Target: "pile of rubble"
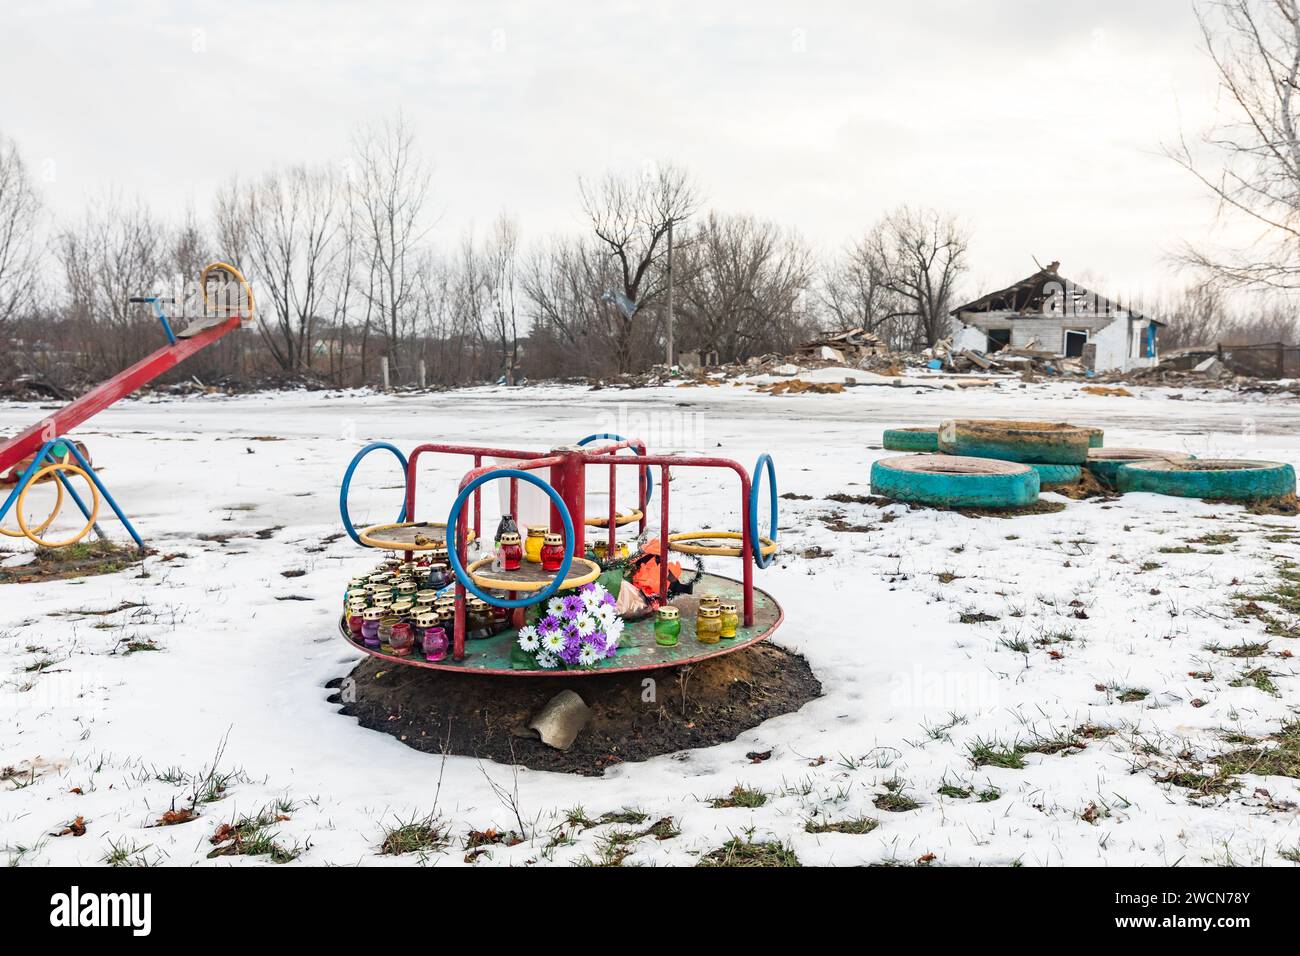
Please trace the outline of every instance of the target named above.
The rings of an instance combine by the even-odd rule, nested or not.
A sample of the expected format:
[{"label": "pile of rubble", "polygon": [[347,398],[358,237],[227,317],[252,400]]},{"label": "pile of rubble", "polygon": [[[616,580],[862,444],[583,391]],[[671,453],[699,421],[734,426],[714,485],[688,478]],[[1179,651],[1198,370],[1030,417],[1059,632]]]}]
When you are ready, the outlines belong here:
[{"label": "pile of rubble", "polygon": [[835,332],[825,332],[818,338],[804,343],[798,346],[793,357],[799,360],[817,359],[841,364],[854,363],[865,358],[884,355],[888,350],[876,335],[859,327],[855,327]]},{"label": "pile of rubble", "polygon": [[953,372],[1014,373],[1024,376],[1047,375],[1086,375],[1088,370],[1083,361],[1077,358],[1064,358],[1053,352],[1036,348],[1033,341],[1028,346],[1015,348],[1007,347],[995,353],[988,353],[977,350],[954,348],[951,340],[942,340],[923,354],[932,361],[940,362],[943,368]]}]

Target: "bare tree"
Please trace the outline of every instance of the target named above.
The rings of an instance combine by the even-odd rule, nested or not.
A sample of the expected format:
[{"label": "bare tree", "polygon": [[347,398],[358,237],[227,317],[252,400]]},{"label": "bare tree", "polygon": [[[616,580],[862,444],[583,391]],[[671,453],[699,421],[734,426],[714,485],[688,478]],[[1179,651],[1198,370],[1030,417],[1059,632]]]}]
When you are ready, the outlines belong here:
[{"label": "bare tree", "polygon": [[129,202],[112,193],[92,203],[80,224],[62,230],[57,243],[57,255],[63,270],[68,296],[67,319],[83,329],[84,353],[91,357],[91,374],[101,375],[117,371],[155,346],[156,327],[151,314],[126,301],[132,296],[159,289],[169,273],[166,231],[139,199]]},{"label": "bare tree", "polygon": [[803,304],[813,276],[812,254],[800,237],[772,223],[744,215],[724,216],[711,212],[684,247],[681,290],[682,339],[684,347],[717,353],[721,361],[733,361],[768,352],[786,353],[810,330]]},{"label": "bare tree", "polygon": [[1233,116],[1204,133],[1203,144],[1216,161],[1206,162],[1184,139],[1166,150],[1167,154],[1196,177],[1218,201],[1221,215],[1245,220],[1259,231],[1258,239],[1239,248],[1222,250],[1186,246],[1180,258],[1222,284],[1253,288],[1292,290],[1300,287],[1300,142],[1297,137],[1297,93],[1300,89],[1300,0],[1205,0],[1195,6],[1207,52]]},{"label": "bare tree", "polygon": [[[671,225],[684,221],[698,206],[697,190],[688,174],[674,165],[661,163],[642,174],[630,176],[610,172],[595,180],[578,180],[582,204],[603,252],[612,262],[618,285],[609,291],[618,292],[640,312],[661,293],[663,277],[657,267],[666,249],[666,238]],[[622,320],[622,327],[614,338],[618,368],[625,372],[632,367],[633,317],[627,317],[611,304]]]},{"label": "bare tree", "polygon": [[258,317],[264,341],[279,366],[285,370],[310,369],[315,326],[328,303],[329,283],[341,245],[339,239],[346,213],[338,179],[330,169],[295,166],[281,172],[272,172],[248,187],[233,182],[220,193],[217,203],[218,231],[225,249],[236,250],[235,258],[255,276],[260,291]]},{"label": "bare tree", "polygon": [[914,328],[914,346],[932,346],[950,332],[950,311],[957,282],[967,269],[966,257],[969,240],[967,233],[954,217],[935,211],[902,206],[883,218],[866,238],[869,251],[884,265],[883,288],[897,300],[893,317],[909,320]]},{"label": "bare tree", "polygon": [[892,348],[908,348],[915,333],[910,323],[902,321],[899,295],[887,285],[888,265],[882,258],[878,245],[866,237],[852,244],[842,255],[825,269],[818,291],[818,298],[828,325],[837,329],[860,328],[876,333]]},{"label": "bare tree", "polygon": [[364,287],[385,345],[393,375],[400,375],[400,343],[412,333],[415,311],[412,300],[417,290],[421,247],[429,231],[428,210],[431,174],[416,150],[413,132],[401,117],[360,133],[353,142],[357,170],[353,179],[353,196],[361,213],[369,278]]},{"label": "bare tree", "polygon": [[41,202],[15,143],[0,136],[0,326],[32,305],[41,251],[37,236],[41,207]]},{"label": "bare tree", "polygon": [[521,289],[527,298],[530,323],[527,365],[532,375],[595,373],[628,370],[639,347],[652,345],[654,330],[644,323],[630,324],[602,295],[618,277],[603,246],[570,238],[554,238],[534,249],[521,272]]}]

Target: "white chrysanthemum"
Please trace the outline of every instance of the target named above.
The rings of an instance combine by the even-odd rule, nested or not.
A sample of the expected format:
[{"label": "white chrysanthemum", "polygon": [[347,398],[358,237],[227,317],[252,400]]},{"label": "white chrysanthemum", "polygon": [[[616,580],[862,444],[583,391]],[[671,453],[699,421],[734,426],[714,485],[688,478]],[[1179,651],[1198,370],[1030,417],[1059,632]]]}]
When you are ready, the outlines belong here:
[{"label": "white chrysanthemum", "polygon": [[546,669],[553,669],[558,667],[560,661],[558,657],[548,652],[544,652],[538,655],[536,659],[539,667]]},{"label": "white chrysanthemum", "polygon": [[542,637],[540,642],[543,649],[546,653],[557,654],[565,647],[566,642],[566,638],[563,631],[557,629],[548,633]]},{"label": "white chrysanthemum", "polygon": [[616,606],[607,604],[601,604],[596,610],[592,612],[601,627],[606,628],[613,620],[620,619]]},{"label": "white chrysanthemum", "polygon": [[560,618],[564,612],[564,604],[562,598],[554,597],[547,602],[547,610],[549,614]]},{"label": "white chrysanthemum", "polygon": [[590,614],[584,612],[579,614],[575,620],[575,627],[580,636],[587,637],[596,631],[598,626],[598,620]]},{"label": "white chrysanthemum", "polygon": [[616,616],[613,620],[606,624],[603,630],[606,636],[607,643],[617,646],[626,624],[622,618]]},{"label": "white chrysanthemum", "polygon": [[538,633],[536,628],[532,626],[527,626],[520,629],[518,633],[518,644],[520,648],[527,652],[533,652],[539,647],[540,643]]},{"label": "white chrysanthemum", "polygon": [[590,642],[583,642],[580,647],[579,658],[579,664],[588,667],[595,665],[599,659],[595,648]]},{"label": "white chrysanthemum", "polygon": [[590,612],[601,606],[605,595],[607,593],[601,585],[596,585],[589,590],[585,590],[581,592],[583,603],[586,609]]}]

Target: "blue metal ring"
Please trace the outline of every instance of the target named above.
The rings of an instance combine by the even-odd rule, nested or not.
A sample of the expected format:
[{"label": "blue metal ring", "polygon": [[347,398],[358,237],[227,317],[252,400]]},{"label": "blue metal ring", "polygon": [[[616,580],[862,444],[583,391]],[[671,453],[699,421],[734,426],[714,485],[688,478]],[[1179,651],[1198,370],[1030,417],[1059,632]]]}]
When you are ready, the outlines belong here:
[{"label": "blue metal ring", "polygon": [[[654,490],[653,470],[647,465],[642,468],[646,478],[646,485],[647,491],[645,508],[648,509],[653,498]],[[623,441],[628,441],[620,435],[603,433],[588,436],[577,443],[580,446],[584,446],[594,441],[602,440]]]},{"label": "blue metal ring", "polygon": [[771,539],[774,543],[777,539],[778,525],[778,492],[774,464],[770,455],[763,453],[759,457],[752,475],[749,499],[749,531],[752,544],[752,553],[755,564],[761,569],[768,568],[775,556],[763,556],[757,514],[759,484],[765,466],[768,475],[770,492]]},{"label": "blue metal ring", "polygon": [[[463,488],[454,502],[447,521],[448,557],[455,577],[470,593],[493,606],[511,608],[527,607],[545,601],[556,593],[567,576],[574,557],[575,534],[571,516],[562,498],[549,483],[529,472],[516,469],[502,469],[480,475]],[[566,555],[557,575],[549,586],[531,597],[516,599],[496,598],[479,589],[462,565],[456,539],[461,510],[469,495],[486,482],[503,478],[518,478],[537,487],[548,495],[563,520],[566,545]]]},{"label": "blue metal ring", "polygon": [[[362,448],[352,460],[345,472],[341,486],[339,500],[340,514],[345,531],[357,545],[365,546],[353,526],[348,507],[348,496],[353,475],[362,460],[370,453],[379,449],[386,449],[396,456],[402,468],[405,486],[407,474],[408,461],[402,452],[392,444],[384,442],[374,442]],[[406,500],[404,488],[402,508],[397,519],[398,524],[406,521]]]}]

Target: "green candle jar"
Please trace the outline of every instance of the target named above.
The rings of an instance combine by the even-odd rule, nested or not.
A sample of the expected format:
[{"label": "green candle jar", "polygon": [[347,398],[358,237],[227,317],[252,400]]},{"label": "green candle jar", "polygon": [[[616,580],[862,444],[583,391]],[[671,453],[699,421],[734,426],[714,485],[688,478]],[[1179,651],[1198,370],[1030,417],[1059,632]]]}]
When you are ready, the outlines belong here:
[{"label": "green candle jar", "polygon": [[699,642],[705,644],[716,644],[720,641],[722,628],[721,609],[717,607],[701,607],[698,612],[696,623],[696,634]]},{"label": "green candle jar", "polygon": [[655,637],[657,645],[669,647],[677,645],[681,628],[679,608],[671,606],[663,606],[658,609],[654,626]]}]

